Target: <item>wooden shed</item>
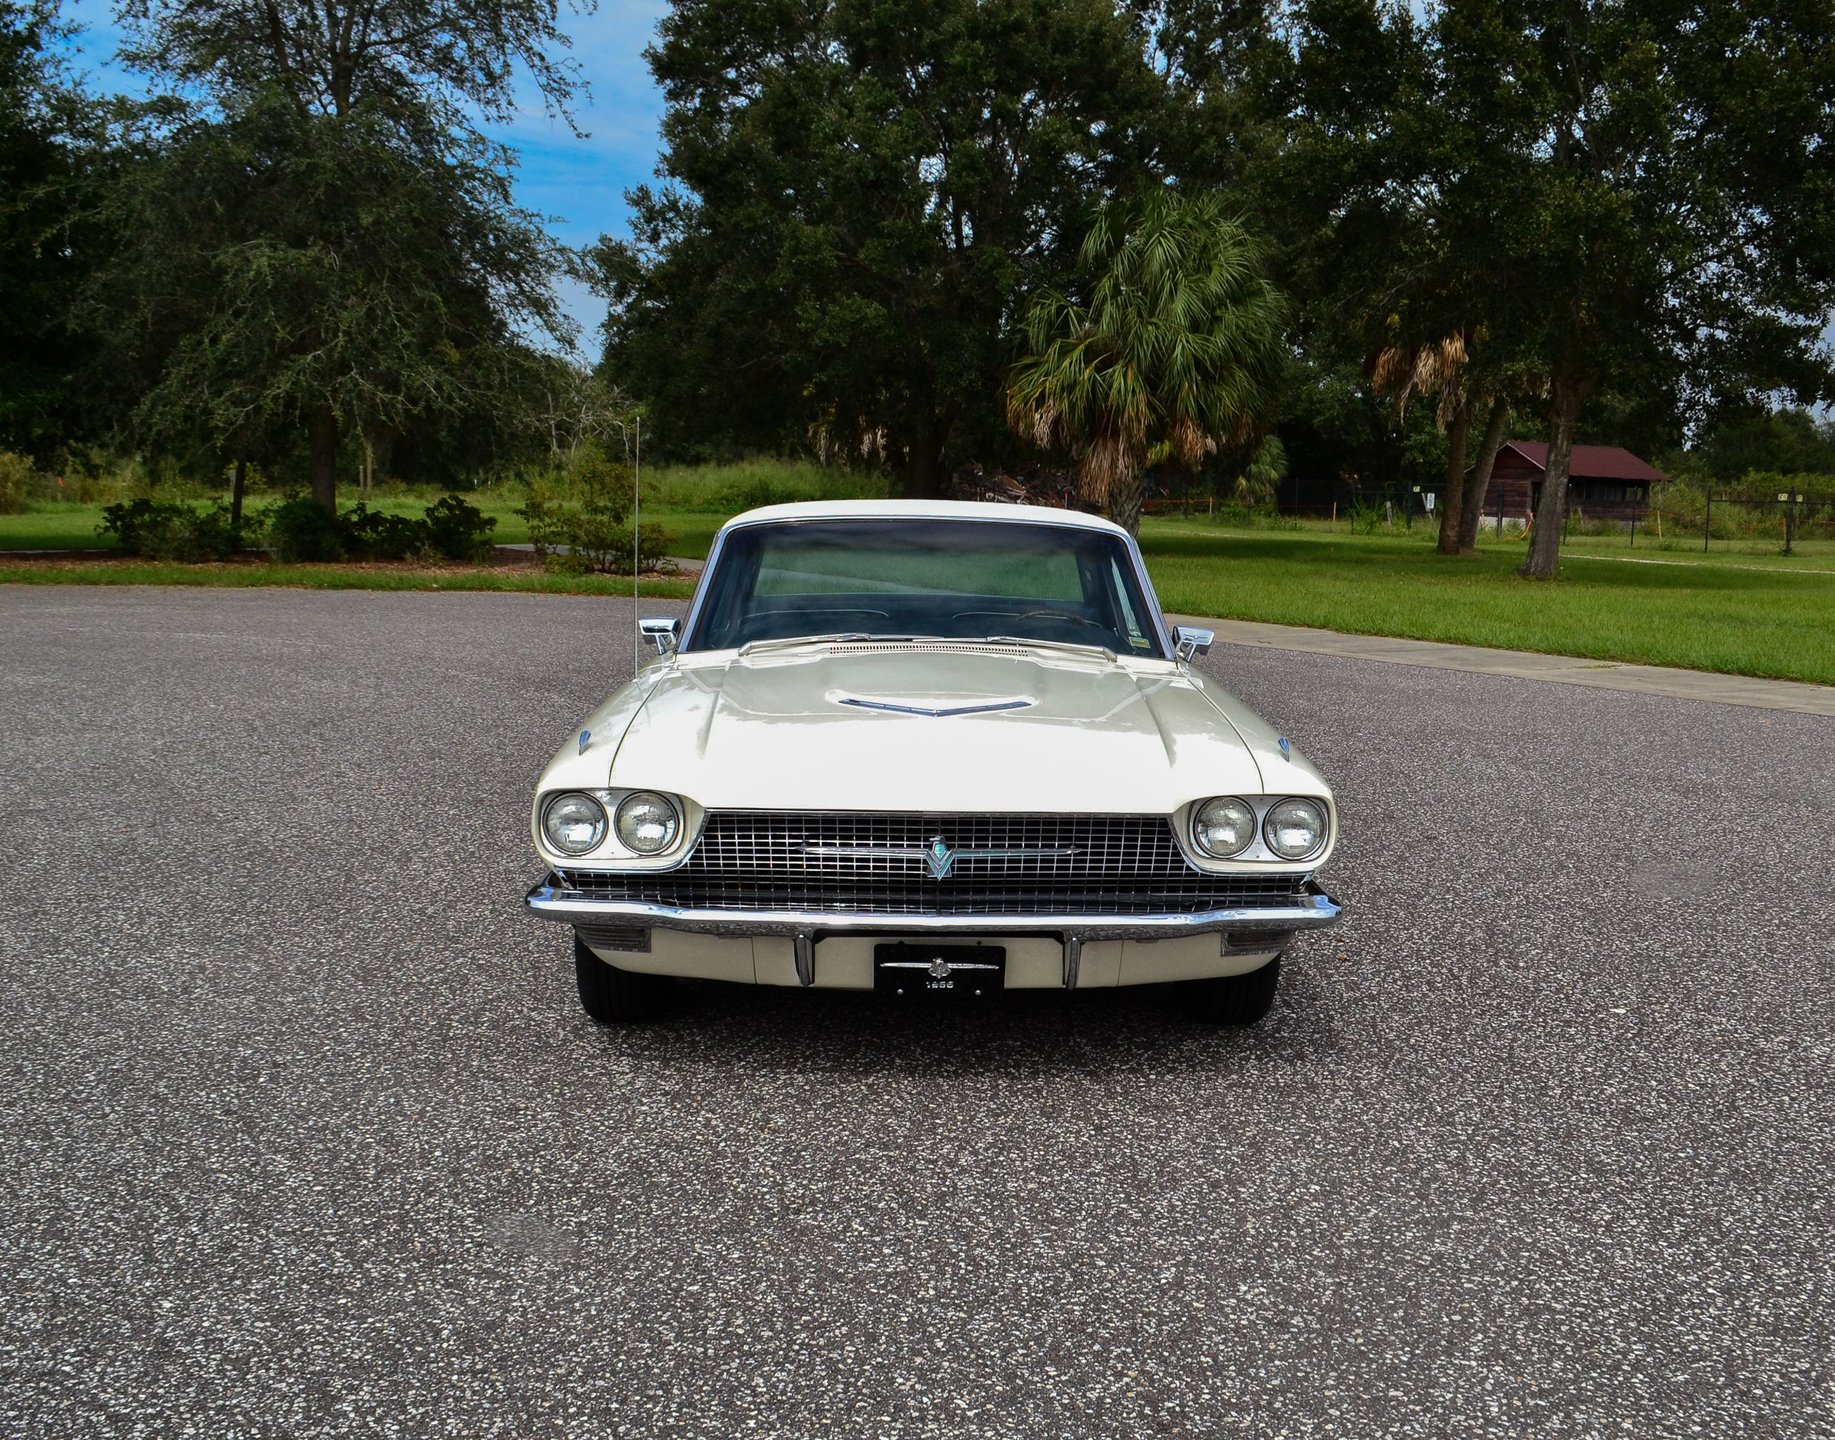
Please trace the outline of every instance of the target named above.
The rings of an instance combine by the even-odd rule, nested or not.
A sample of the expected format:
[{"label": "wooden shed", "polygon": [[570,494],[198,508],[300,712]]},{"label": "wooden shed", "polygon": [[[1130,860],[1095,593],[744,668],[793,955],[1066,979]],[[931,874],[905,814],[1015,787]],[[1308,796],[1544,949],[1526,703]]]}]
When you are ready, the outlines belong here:
[{"label": "wooden shed", "polygon": [[[1641,521],[1648,515],[1651,484],[1665,481],[1667,476],[1622,447],[1575,445],[1571,453],[1568,508],[1581,517]],[[1485,514],[1521,519],[1534,511],[1546,471],[1548,444],[1541,442],[1514,440],[1504,443],[1497,455],[1486,495]]]}]

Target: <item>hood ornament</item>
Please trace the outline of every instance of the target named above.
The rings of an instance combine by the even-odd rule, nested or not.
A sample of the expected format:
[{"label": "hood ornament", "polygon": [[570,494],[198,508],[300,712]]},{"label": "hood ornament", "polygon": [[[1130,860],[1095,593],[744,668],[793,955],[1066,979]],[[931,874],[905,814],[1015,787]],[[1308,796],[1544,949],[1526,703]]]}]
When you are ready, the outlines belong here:
[{"label": "hood ornament", "polygon": [[1291,747],[1289,739],[1283,735],[1277,738],[1277,743],[1282,753],[1284,758],[1291,759]]},{"label": "hood ornament", "polygon": [[1031,707],[1037,702],[1029,698],[1020,697],[950,706],[930,706],[846,695],[835,698],[837,703],[844,706],[931,718],[944,718],[965,715],[992,713]]}]

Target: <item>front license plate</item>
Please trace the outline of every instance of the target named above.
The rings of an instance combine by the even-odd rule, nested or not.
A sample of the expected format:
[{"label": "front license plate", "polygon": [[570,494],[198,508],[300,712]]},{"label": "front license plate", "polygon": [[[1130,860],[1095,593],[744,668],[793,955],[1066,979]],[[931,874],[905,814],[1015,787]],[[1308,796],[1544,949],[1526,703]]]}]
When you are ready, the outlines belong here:
[{"label": "front license plate", "polygon": [[900,942],[876,944],[874,955],[875,991],[903,995],[976,995],[1003,989],[1006,949],[994,946],[913,944]]}]

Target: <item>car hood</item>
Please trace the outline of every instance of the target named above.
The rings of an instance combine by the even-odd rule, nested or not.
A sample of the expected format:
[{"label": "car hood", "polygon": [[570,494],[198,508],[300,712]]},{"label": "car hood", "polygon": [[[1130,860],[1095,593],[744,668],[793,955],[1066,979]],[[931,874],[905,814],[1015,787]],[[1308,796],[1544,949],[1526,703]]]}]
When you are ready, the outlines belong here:
[{"label": "car hood", "polygon": [[649,688],[611,758],[609,784],[673,791],[707,808],[1167,813],[1198,797],[1222,793],[1325,793],[1314,771],[1236,700],[1182,667],[1089,654],[991,646],[893,643],[816,646],[741,655],[726,651],[677,657],[642,678]]}]

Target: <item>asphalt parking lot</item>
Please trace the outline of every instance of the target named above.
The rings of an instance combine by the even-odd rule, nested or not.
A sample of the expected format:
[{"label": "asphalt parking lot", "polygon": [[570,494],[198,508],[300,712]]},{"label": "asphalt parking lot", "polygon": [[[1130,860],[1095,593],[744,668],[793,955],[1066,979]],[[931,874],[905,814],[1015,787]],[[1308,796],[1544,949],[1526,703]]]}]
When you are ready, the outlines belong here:
[{"label": "asphalt parking lot", "polygon": [[0,587],[0,996],[0,1432],[8,1436],[1006,1436],[1813,1437],[1835,1433],[1835,723],[1824,718],[1261,649],[1218,647],[1205,664],[1295,738],[1334,782],[1348,829],[1328,878],[1350,918],[1294,954],[1275,1013],[1253,1033],[1204,1030],[1158,992],[1012,995],[990,1009],[897,1013],[864,996],[706,989],[659,1028],[607,1035],[577,1012],[564,930],[525,919],[527,793],[541,762],[631,666],[630,603],[570,597]]}]

